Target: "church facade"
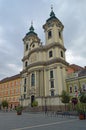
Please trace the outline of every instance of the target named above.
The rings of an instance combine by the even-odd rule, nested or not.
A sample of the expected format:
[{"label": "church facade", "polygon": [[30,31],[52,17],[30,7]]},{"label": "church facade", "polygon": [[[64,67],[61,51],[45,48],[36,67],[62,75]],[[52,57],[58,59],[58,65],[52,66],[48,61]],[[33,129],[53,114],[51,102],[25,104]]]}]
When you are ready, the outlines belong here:
[{"label": "church facade", "polygon": [[64,90],[66,89],[66,85],[65,81],[66,77],[68,63],[66,61],[65,56],[65,52],[66,50],[64,46],[63,33],[63,31],[64,27],[60,20],[56,17],[54,12],[52,8],[51,9],[50,16],[46,21],[46,22],[43,26],[44,31],[45,35],[45,45],[42,44],[39,37],[38,36],[36,32],[35,34],[34,28],[32,23],[31,26],[28,33],[27,33],[23,39],[24,47],[24,55],[22,60],[23,64],[23,69],[21,72],[21,104],[24,106],[28,106],[28,105],[32,106],[32,104],[34,101],[35,100],[37,101],[39,106],[44,106],[47,104],[48,106],[52,105],[50,106],[58,105],[59,101],[58,97],[61,95],[62,90]]}]

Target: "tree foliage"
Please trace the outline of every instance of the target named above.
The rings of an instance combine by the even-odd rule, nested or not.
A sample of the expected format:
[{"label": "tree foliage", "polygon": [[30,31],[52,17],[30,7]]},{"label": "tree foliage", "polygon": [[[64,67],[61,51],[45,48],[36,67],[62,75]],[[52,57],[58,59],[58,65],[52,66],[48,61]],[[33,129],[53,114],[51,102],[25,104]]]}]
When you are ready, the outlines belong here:
[{"label": "tree foliage", "polygon": [[32,104],[33,107],[38,106],[38,103],[35,99]]},{"label": "tree foliage", "polygon": [[62,103],[66,103],[64,104],[69,103],[70,99],[70,97],[68,93],[64,90],[63,90],[61,95],[61,99]]},{"label": "tree foliage", "polygon": [[3,100],[2,103],[3,108],[8,107],[8,103],[7,100]]},{"label": "tree foliage", "polygon": [[86,93],[82,93],[79,99],[81,103],[86,103]]}]

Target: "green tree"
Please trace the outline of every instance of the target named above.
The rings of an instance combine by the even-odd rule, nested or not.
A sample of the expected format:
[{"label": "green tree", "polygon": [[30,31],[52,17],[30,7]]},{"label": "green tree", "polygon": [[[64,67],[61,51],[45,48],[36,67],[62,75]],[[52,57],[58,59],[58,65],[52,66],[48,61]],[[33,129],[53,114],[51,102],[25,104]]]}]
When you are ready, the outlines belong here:
[{"label": "green tree", "polygon": [[3,108],[8,107],[8,103],[7,100],[3,100],[2,103]]},{"label": "green tree", "polygon": [[86,93],[81,93],[81,95],[79,99],[81,103],[86,103]]},{"label": "green tree", "polygon": [[69,103],[70,99],[70,97],[68,93],[64,90],[63,89],[61,96],[61,100],[63,104],[64,102],[65,106],[65,111],[66,109],[66,104]]}]

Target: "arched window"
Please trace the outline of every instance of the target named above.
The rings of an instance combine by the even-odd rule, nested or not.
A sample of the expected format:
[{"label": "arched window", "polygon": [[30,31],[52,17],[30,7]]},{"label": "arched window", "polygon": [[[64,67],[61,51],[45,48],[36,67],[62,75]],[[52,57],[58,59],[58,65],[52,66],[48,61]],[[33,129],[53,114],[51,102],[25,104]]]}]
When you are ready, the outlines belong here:
[{"label": "arched window", "polygon": [[26,52],[28,49],[28,44],[26,44]]},{"label": "arched window", "polygon": [[31,78],[31,86],[35,86],[35,75],[36,74],[32,73]]},{"label": "arched window", "polygon": [[59,30],[59,36],[60,40],[62,37],[61,36],[61,32]]},{"label": "arched window", "polygon": [[74,92],[78,92],[78,86],[76,85],[74,85]]},{"label": "arched window", "polygon": [[25,63],[25,67],[27,67],[28,63],[27,60]]},{"label": "arched window", "polygon": [[72,86],[69,86],[69,92],[72,93]]},{"label": "arched window", "polygon": [[50,31],[52,30],[48,31],[48,39],[52,37],[52,31]]},{"label": "arched window", "polygon": [[61,50],[61,57],[63,57],[63,52]]},{"label": "arched window", "polygon": [[86,84],[84,82],[82,85],[82,92],[86,91]]},{"label": "arched window", "polygon": [[49,58],[53,57],[53,52],[52,51],[53,50],[49,51]]}]

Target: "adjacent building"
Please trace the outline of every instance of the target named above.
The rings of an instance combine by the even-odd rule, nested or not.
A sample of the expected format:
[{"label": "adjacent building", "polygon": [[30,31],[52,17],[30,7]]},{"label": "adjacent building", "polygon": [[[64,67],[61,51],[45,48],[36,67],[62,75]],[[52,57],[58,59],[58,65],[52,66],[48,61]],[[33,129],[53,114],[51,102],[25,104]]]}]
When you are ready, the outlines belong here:
[{"label": "adjacent building", "polygon": [[20,98],[20,85],[21,81],[20,74],[19,74],[9,77],[6,78],[1,80],[0,83],[0,102],[1,104],[3,100],[7,100],[9,104],[8,108],[9,107],[10,108],[14,108],[20,104],[19,100]]},{"label": "adjacent building", "polygon": [[67,75],[66,82],[67,86],[67,90],[69,93],[71,97],[79,97],[81,93],[81,92],[85,92],[86,94],[86,67],[82,69],[77,71],[74,73],[74,72]]}]

